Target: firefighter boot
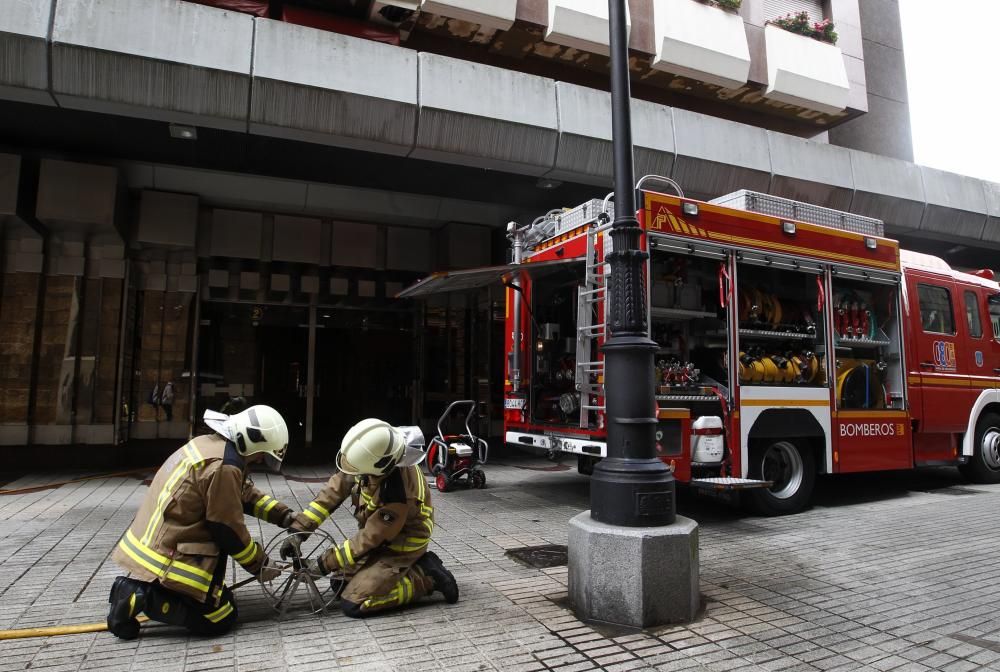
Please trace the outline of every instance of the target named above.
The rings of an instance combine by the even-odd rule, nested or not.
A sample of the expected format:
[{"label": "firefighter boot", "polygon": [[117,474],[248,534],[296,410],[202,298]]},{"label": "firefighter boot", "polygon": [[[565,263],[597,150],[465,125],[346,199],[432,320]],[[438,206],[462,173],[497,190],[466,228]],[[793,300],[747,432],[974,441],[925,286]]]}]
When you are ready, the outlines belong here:
[{"label": "firefighter boot", "polygon": [[123,576],[117,576],[111,589],[109,597],[110,608],[107,619],[108,630],[117,637],[126,640],[131,640],[137,638],[139,631],[139,623],[136,617],[146,606],[147,596],[149,586],[144,582],[133,580]]},{"label": "firefighter boot", "polygon": [[446,569],[438,556],[433,551],[428,551],[417,561],[416,566],[422,570],[424,574],[433,580],[434,585],[433,590],[441,592],[447,603],[452,604],[457,603],[459,596],[459,591],[457,583],[451,572]]}]

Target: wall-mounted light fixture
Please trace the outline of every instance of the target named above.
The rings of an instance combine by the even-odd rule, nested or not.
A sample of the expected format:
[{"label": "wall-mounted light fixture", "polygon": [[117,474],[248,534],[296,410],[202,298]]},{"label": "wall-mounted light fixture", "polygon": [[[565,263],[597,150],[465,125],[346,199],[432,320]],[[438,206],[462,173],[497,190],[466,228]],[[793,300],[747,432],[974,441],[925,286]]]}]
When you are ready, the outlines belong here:
[{"label": "wall-mounted light fixture", "polygon": [[187,140],[197,140],[197,131],[196,127],[185,125],[171,123],[169,126],[169,130],[170,136],[176,139]]}]

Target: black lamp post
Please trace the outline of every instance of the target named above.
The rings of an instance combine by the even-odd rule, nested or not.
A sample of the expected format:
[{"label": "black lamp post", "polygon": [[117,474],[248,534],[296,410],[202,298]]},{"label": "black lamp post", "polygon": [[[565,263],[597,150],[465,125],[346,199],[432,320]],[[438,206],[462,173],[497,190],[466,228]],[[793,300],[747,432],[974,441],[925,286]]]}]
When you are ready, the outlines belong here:
[{"label": "black lamp post", "polygon": [[614,251],[606,257],[611,269],[605,299],[609,301],[608,322],[609,337],[604,346],[606,417],[608,428],[607,457],[595,466],[591,484],[591,518],[601,523],[632,527],[669,525],[675,521],[675,483],[669,468],[655,456],[655,434],[654,355],[658,344],[649,338],[644,266],[649,254],[639,249],[641,229],[635,216],[636,207],[630,108],[630,93],[625,0],[609,0],[611,86],[615,198],[615,217],[611,231]]}]

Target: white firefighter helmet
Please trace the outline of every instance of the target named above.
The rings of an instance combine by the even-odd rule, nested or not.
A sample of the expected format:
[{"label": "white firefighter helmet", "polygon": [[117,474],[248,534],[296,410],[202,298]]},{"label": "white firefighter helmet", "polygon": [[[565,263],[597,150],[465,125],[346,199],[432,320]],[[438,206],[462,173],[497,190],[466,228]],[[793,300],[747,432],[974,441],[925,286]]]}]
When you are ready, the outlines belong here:
[{"label": "white firefighter helmet", "polygon": [[204,416],[205,423],[218,434],[234,443],[238,452],[245,457],[264,452],[267,464],[274,470],[278,470],[287,450],[289,438],[287,426],[279,412],[267,405],[254,405],[237,414],[227,415],[206,409]]},{"label": "white firefighter helmet", "polygon": [[349,429],[343,438],[341,448],[335,461],[339,470],[350,475],[365,475],[384,476],[397,466],[411,466],[420,463],[426,455],[423,450],[424,436],[418,427],[394,427],[385,421],[373,418],[369,418],[359,422]]}]

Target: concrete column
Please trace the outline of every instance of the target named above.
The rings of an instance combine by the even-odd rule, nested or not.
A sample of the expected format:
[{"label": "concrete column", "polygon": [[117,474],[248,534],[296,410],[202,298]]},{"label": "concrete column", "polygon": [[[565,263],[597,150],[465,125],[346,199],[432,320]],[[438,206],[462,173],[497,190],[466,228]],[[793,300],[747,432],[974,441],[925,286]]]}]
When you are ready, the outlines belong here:
[{"label": "concrete column", "polygon": [[191,352],[191,361],[189,383],[189,439],[194,437],[194,429],[198,421],[196,410],[199,385],[198,381],[199,369],[199,343],[201,299],[200,276],[195,276],[194,280],[195,284],[193,316],[194,323],[192,331]]},{"label": "concrete column", "polygon": [[309,315],[307,365],[306,403],[305,434],[305,447],[312,447],[313,431],[313,423],[315,404],[315,359],[317,316],[317,308],[312,304],[309,308]]}]

